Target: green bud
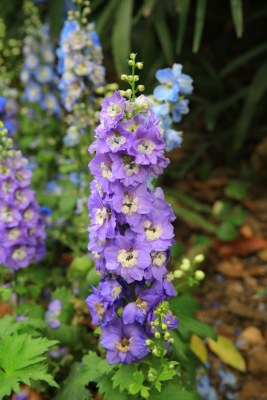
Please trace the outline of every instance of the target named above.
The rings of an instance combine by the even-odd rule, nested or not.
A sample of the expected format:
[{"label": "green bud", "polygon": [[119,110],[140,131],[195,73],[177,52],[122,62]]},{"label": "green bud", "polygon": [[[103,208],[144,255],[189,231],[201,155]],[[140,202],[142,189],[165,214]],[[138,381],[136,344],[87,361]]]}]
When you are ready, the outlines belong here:
[{"label": "green bud", "polygon": [[155,356],[158,356],[158,352],[157,348],[155,348],[152,350],[152,354]]},{"label": "green bud", "polygon": [[138,85],[137,88],[137,90],[141,92],[145,90],[145,89],[144,85]]},{"label": "green bud", "polygon": [[199,263],[203,262],[205,258],[203,254],[199,254],[194,257],[194,261],[197,263]]},{"label": "green bud", "polygon": [[184,274],[183,271],[179,270],[175,270],[177,271],[174,271],[174,277],[178,279],[182,277],[183,277]]},{"label": "green bud", "polygon": [[121,80],[126,81],[128,80],[128,76],[126,74],[122,74],[121,76]]},{"label": "green bud", "polygon": [[145,341],[145,343],[148,347],[149,346],[152,344],[152,340],[148,339]]},{"label": "green bud", "polygon": [[133,60],[135,60],[137,55],[136,53],[131,53],[130,55],[130,59]]},{"label": "green bud", "polygon": [[164,331],[168,329],[167,325],[164,323],[162,325],[162,330],[164,330]]},{"label": "green bud", "polygon": [[137,61],[136,66],[138,69],[142,69],[143,67],[143,62],[138,62]]},{"label": "green bud", "polygon": [[195,278],[200,281],[204,279],[205,277],[205,273],[201,270],[196,270],[195,273]]},{"label": "green bud", "polygon": [[134,75],[133,78],[133,80],[136,81],[134,82],[139,81],[139,76],[138,75]]},{"label": "green bud", "polygon": [[174,344],[174,339],[172,338],[171,337],[168,341],[168,343],[172,344],[173,342]]},{"label": "green bud", "polygon": [[130,66],[134,66],[135,64],[136,63],[132,60],[128,60],[128,65]]},{"label": "green bud", "polygon": [[159,339],[161,336],[159,332],[155,332],[154,337],[155,335],[155,338]]},{"label": "green bud", "polygon": [[180,267],[181,270],[187,272],[185,271],[189,271],[191,267],[191,264],[189,259],[188,258],[184,258],[182,261],[182,263]]}]

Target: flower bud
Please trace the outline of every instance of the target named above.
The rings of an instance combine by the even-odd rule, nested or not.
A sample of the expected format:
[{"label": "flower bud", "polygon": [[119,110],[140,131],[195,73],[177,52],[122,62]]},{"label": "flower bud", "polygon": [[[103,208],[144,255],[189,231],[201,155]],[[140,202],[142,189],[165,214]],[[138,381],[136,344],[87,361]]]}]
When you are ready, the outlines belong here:
[{"label": "flower bud", "polygon": [[162,330],[164,330],[164,331],[168,329],[167,325],[164,323],[162,325]]},{"label": "flower bud", "polygon": [[156,337],[154,338],[160,338],[161,336],[159,332],[155,332],[154,336]]},{"label": "flower bud", "polygon": [[148,347],[149,346],[152,344],[152,340],[148,339],[145,341],[145,343]]},{"label": "flower bud", "polygon": [[145,90],[145,89],[144,85],[138,85],[137,88],[137,90],[141,92]]},{"label": "flower bud", "polygon": [[195,278],[200,281],[204,279],[205,277],[205,273],[201,270],[196,270],[195,273]]},{"label": "flower bud", "polygon": [[183,277],[184,274],[183,271],[179,270],[175,270],[177,271],[174,271],[174,277],[178,279],[182,277]]},{"label": "flower bud", "polygon": [[142,69],[143,67],[143,62],[138,62],[137,61],[136,66],[138,69]]},{"label": "flower bud", "polygon": [[203,262],[205,258],[203,254],[199,254],[194,257],[194,261],[197,263],[199,263]]}]

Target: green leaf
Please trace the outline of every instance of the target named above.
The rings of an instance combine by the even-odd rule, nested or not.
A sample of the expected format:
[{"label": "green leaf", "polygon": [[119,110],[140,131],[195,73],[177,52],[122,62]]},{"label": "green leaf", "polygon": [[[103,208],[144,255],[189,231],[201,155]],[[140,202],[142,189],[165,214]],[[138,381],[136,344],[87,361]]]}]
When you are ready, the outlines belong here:
[{"label": "green leaf", "polygon": [[235,180],[237,181],[232,181],[226,186],[225,191],[225,195],[229,198],[235,200],[242,200],[246,198],[248,194],[246,185],[243,182],[239,181]]},{"label": "green leaf", "polygon": [[121,75],[125,69],[126,60],[128,59],[130,51],[131,45],[130,46],[131,38],[131,32],[132,18],[133,4],[133,0],[129,0],[125,1],[120,1],[115,17],[115,22],[112,34],[112,51],[114,59],[116,70],[118,75]]},{"label": "green leaf", "polygon": [[149,397],[149,388],[146,386],[142,386],[141,389],[141,397],[146,399],[147,398]]},{"label": "green leaf", "polygon": [[187,21],[190,7],[190,0],[179,0],[177,1],[177,5],[179,8],[179,19],[178,32],[176,48],[177,52],[180,53],[181,51],[184,39],[185,29],[187,25]]},{"label": "green leaf", "polygon": [[13,390],[18,393],[19,389],[19,383],[24,383],[31,386],[31,380],[44,381],[50,385],[55,387],[59,387],[51,375],[47,373],[47,366],[44,362],[45,358],[45,354],[49,349],[51,347],[58,343],[57,341],[51,341],[45,338],[33,338],[26,334],[22,334],[18,335],[5,336],[0,343],[0,379],[2,383],[0,386],[0,398],[10,394]]},{"label": "green leaf", "polygon": [[266,92],[267,88],[267,82],[266,78],[267,72],[267,61],[265,61],[258,70],[255,75],[250,86],[241,112],[238,118],[235,126],[233,130],[235,133],[234,139],[234,144],[231,153],[233,154],[240,149],[246,137],[248,129],[257,110],[260,102]]},{"label": "green leaf", "polygon": [[114,374],[112,378],[113,384],[113,388],[119,387],[119,388],[121,392],[128,388],[133,381],[133,375],[135,372],[137,368],[136,364],[128,364],[130,365],[125,365],[119,366],[119,368]]},{"label": "green leaf", "polygon": [[94,352],[90,351],[86,356],[84,356],[82,361],[86,368],[88,378],[88,382],[92,382],[97,381],[104,375],[109,373],[113,370],[114,366],[109,365],[107,361],[106,360],[101,358]]},{"label": "green leaf", "polygon": [[242,355],[239,351],[230,340],[226,337],[219,335],[217,341],[211,340],[213,339],[208,339],[208,344],[210,349],[225,363],[238,370],[242,372],[246,372],[246,364],[244,359]]},{"label": "green leaf", "polygon": [[168,28],[166,15],[164,13],[164,9],[163,4],[161,1],[157,6],[157,11],[155,16],[154,25],[158,38],[162,48],[163,53],[165,57],[167,63],[169,64],[173,63],[173,56],[172,39]]},{"label": "green leaf", "polygon": [[161,381],[166,381],[170,380],[176,375],[176,371],[172,370],[166,370],[164,371],[159,375],[158,380]]},{"label": "green leaf", "polygon": [[264,43],[254,47],[250,50],[246,52],[231,60],[221,72],[221,76],[224,78],[225,77],[237,69],[248,64],[249,61],[267,51],[267,44],[266,42]]},{"label": "green leaf", "polygon": [[53,37],[54,38],[58,38],[61,28],[63,20],[64,2],[64,0],[55,0],[49,2],[49,15],[50,19],[51,33]]},{"label": "green leaf", "polygon": [[242,36],[243,32],[243,17],[242,0],[230,0],[230,4],[232,16],[236,32],[238,38],[240,38]]},{"label": "green leaf", "polygon": [[195,53],[198,51],[200,44],[202,36],[206,11],[206,4],[207,0],[198,0],[197,3],[196,10],[195,27],[194,31],[193,48],[193,52]]},{"label": "green leaf", "polygon": [[88,383],[90,377],[86,369],[78,363],[73,363],[71,370],[68,376],[64,382],[62,387],[57,395],[56,394],[55,400],[73,400],[75,399],[88,400],[92,399],[92,395],[89,390],[85,388]]},{"label": "green leaf", "polygon": [[222,222],[218,228],[217,233],[216,235],[219,240],[224,241],[232,241],[236,239],[239,235],[238,229],[236,227],[231,221],[225,220],[227,221]]},{"label": "green leaf", "polygon": [[142,385],[140,385],[140,384],[136,382],[137,383],[132,383],[129,387],[129,393],[135,395],[133,394],[138,394],[136,393],[140,392]]},{"label": "green leaf", "polygon": [[108,23],[110,20],[110,16],[113,15],[115,10],[118,5],[119,0],[110,0],[109,2],[105,2],[105,8],[102,9],[101,12],[96,20],[96,29],[99,35],[101,35],[103,32],[105,28],[105,27],[109,25]]},{"label": "green leaf", "polygon": [[138,371],[134,372],[133,376],[135,381],[141,385],[144,381],[144,375],[142,371]]}]

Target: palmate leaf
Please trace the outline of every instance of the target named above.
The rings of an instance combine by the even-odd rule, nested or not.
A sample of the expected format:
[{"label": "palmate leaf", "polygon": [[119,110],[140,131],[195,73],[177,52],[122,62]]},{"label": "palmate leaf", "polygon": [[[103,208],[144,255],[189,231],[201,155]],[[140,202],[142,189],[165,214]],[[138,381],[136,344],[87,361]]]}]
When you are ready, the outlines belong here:
[{"label": "palmate leaf", "polygon": [[88,384],[89,379],[89,375],[85,373],[84,366],[82,366],[78,363],[73,363],[70,373],[64,383],[62,388],[55,398],[55,400],[71,400],[75,399],[84,400],[91,400],[92,396],[91,392],[84,387]]},{"label": "palmate leaf", "polygon": [[45,352],[49,350],[50,347],[58,343],[57,341],[51,341],[45,338],[32,338],[29,334],[24,334],[5,336],[0,343],[0,398],[2,398],[6,395],[10,395],[11,391],[19,392],[19,383],[31,384],[31,380],[41,380],[46,382],[51,386],[57,387],[58,386],[51,375],[47,373],[47,367],[44,362],[45,358]]}]

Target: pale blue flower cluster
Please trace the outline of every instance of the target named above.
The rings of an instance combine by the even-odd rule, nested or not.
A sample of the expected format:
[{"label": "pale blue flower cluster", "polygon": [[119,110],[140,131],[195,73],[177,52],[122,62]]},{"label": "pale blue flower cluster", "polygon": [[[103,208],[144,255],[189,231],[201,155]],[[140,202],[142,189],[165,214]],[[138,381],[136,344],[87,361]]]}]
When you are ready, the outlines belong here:
[{"label": "pale blue flower cluster", "polygon": [[49,25],[45,24],[39,28],[36,28],[32,34],[27,35],[24,40],[23,50],[24,62],[21,71],[20,78],[25,87],[23,97],[23,102],[36,103],[41,104],[41,108],[51,114],[59,116],[61,113],[61,108],[56,93],[58,78],[54,70],[54,65],[55,59],[54,50],[51,41]]},{"label": "pale blue flower cluster", "polygon": [[167,68],[161,69],[156,72],[156,77],[160,84],[154,90],[153,96],[151,99],[153,103],[153,109],[157,116],[161,121],[164,132],[166,144],[166,150],[170,151],[179,146],[182,141],[181,132],[172,128],[173,123],[179,123],[181,120],[183,115],[187,114],[189,110],[188,106],[189,100],[184,97],[189,95],[193,92],[192,78],[188,75],[182,73],[182,64],[174,64],[172,68]]},{"label": "pale blue flower cluster", "polygon": [[105,78],[105,70],[102,64],[102,52],[98,36],[95,31],[95,23],[89,23],[83,26],[76,20],[66,20],[62,29],[57,54],[59,60],[58,67],[58,72],[61,76],[59,84],[59,89],[61,90],[62,100],[67,111],[72,111],[75,104],[82,101],[87,87],[95,88],[104,84]]}]

